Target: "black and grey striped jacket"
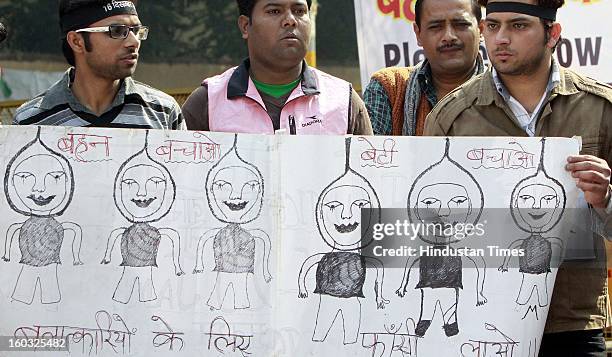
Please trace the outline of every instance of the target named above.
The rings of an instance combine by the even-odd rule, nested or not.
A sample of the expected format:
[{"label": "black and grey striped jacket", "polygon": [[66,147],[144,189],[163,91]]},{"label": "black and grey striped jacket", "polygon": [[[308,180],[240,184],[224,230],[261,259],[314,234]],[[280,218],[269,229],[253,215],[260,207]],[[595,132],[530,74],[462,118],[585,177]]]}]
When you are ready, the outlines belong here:
[{"label": "black and grey striped jacket", "polygon": [[58,126],[132,128],[185,130],[186,126],[183,120],[180,107],[173,97],[163,92],[136,81],[129,77],[123,80],[119,91],[109,109],[99,117],[79,102],[74,96],[70,88],[73,68],[67,70],[63,77],[44,92],[27,102],[17,109],[13,122],[17,125],[53,125]]}]

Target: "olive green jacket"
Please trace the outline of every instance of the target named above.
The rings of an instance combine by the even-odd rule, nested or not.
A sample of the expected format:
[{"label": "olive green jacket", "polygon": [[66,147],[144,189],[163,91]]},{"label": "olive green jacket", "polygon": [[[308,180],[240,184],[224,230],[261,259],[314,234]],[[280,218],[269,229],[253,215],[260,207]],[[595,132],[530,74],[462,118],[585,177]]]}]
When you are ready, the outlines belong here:
[{"label": "olive green jacket", "polygon": [[[581,154],[589,154],[605,159],[612,168],[612,88],[606,85],[566,69],[560,68],[560,82],[552,91],[544,105],[536,126],[536,136],[547,136],[564,137],[581,136],[583,144]],[[426,119],[424,135],[437,136],[505,136],[524,137],[528,134],[515,123],[514,115],[495,88],[492,73],[490,69],[456,89],[439,102]],[[558,272],[545,332],[559,332],[601,328],[605,327],[609,314],[607,290],[607,276],[604,241],[596,236],[595,260],[583,262],[564,262]],[[612,219],[603,218],[605,229],[612,225]],[[603,231],[610,232],[610,228]]]}]

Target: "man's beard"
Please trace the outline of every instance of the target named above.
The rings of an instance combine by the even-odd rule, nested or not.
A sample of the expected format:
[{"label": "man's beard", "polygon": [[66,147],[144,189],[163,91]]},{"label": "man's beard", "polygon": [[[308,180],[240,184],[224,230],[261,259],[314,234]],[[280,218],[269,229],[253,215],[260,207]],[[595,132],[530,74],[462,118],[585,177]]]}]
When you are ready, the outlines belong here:
[{"label": "man's beard", "polygon": [[542,51],[509,68],[504,68],[503,64],[498,66],[493,59],[492,62],[494,67],[497,72],[504,75],[515,76],[522,76],[529,75],[535,73],[545,59],[546,52],[543,49]]},{"label": "man's beard", "polygon": [[105,78],[111,80],[121,80],[127,77],[131,77],[136,69],[136,65],[132,66],[133,67],[121,66],[118,62],[112,63],[101,63],[95,60],[88,59],[86,60],[93,73],[97,74],[100,77]]}]

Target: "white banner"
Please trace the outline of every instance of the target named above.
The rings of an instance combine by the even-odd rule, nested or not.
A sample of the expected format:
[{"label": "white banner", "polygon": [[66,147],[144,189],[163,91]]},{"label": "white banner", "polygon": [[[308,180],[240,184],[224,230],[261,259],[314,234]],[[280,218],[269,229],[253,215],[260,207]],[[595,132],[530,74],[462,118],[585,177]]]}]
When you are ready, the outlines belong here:
[{"label": "white banner", "polygon": [[[361,81],[364,89],[373,73],[381,68],[393,66],[412,66],[424,58],[422,50],[418,45],[412,26],[414,19],[414,4],[417,0],[355,0],[355,7],[358,43],[359,49]],[[606,64],[612,63],[612,28],[609,24],[608,14],[612,13],[612,1],[600,0],[569,0],[558,12],[558,21],[563,25],[562,40],[556,53],[556,57],[562,66],[571,68],[603,82],[612,83],[612,67]],[[484,53],[484,45],[480,48]]]},{"label": "white banner", "polygon": [[[193,132],[10,126],[0,128],[0,168],[4,178],[0,202],[0,356],[49,356],[272,356],[513,356],[535,356],[546,318],[557,269],[555,263],[575,232],[565,225],[568,212],[577,205],[578,189],[564,167],[567,156],[578,153],[579,141],[567,138],[473,138],[276,136]],[[50,347],[43,338],[69,342],[70,351],[45,352],[32,346]],[[409,218],[397,222],[378,208],[392,208]]]}]

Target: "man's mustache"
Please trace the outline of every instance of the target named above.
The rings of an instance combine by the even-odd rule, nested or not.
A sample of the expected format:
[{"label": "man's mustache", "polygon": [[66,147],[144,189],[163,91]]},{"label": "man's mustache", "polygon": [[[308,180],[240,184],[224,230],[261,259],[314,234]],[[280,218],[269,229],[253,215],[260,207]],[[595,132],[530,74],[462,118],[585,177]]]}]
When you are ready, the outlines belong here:
[{"label": "man's mustache", "polygon": [[461,44],[457,43],[450,43],[452,44],[448,44],[442,45],[437,47],[437,51],[454,50],[461,50],[465,47]]}]

